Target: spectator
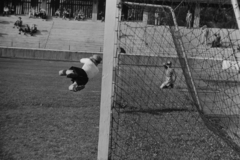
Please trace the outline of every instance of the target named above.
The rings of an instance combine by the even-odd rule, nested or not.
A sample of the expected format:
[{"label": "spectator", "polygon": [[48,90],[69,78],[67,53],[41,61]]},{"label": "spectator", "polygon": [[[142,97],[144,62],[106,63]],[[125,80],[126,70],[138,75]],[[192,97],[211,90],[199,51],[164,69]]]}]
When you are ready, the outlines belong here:
[{"label": "spectator", "polygon": [[38,14],[39,18],[42,18],[42,8],[40,7],[38,11]]},{"label": "spectator", "polygon": [[30,29],[30,33],[32,37],[34,33],[37,33],[37,29],[36,24],[32,24]]},{"label": "spectator", "polygon": [[72,18],[72,13],[71,9],[68,8],[67,10],[69,14],[68,17],[70,21],[71,16]]},{"label": "spectator", "polygon": [[221,37],[219,33],[218,34],[214,34],[215,38],[214,36],[214,39],[212,43],[212,47],[221,47]]},{"label": "spectator", "polygon": [[64,8],[63,13],[63,17],[62,17],[64,20],[69,17],[69,13],[68,10]]},{"label": "spectator", "polygon": [[78,16],[79,10],[76,10],[75,14],[74,12],[74,20],[78,20]]},{"label": "spectator", "polygon": [[3,12],[3,16],[8,15],[9,15],[9,7],[5,6]]},{"label": "spectator", "polygon": [[101,22],[104,22],[105,20],[105,15],[103,11],[102,10],[99,14],[100,18],[101,18]]},{"label": "spectator", "polygon": [[60,9],[61,8],[57,9],[56,13],[55,11],[55,16],[56,18],[60,17],[61,14]]},{"label": "spectator", "polygon": [[25,36],[27,34],[25,33],[30,33],[30,28],[28,24],[24,24],[26,25],[22,25],[19,29],[19,33],[20,35],[22,31],[23,32]]},{"label": "spectator", "polygon": [[34,17],[39,18],[40,18],[40,11],[36,6],[36,9],[34,11]]},{"label": "spectator", "polygon": [[201,39],[202,37],[201,42],[202,44],[207,45],[209,34],[209,28],[208,30],[207,25],[205,25],[201,28],[202,30],[202,35]]},{"label": "spectator", "polygon": [[159,14],[160,18],[160,24],[165,25],[169,25],[170,24],[169,21],[171,18],[171,17],[163,7],[160,11],[160,16]]},{"label": "spectator", "polygon": [[60,17],[64,16],[63,15],[64,8],[62,7],[60,7]]},{"label": "spectator", "polygon": [[17,27],[18,28],[22,26],[22,18],[20,16],[19,18],[14,24],[13,28]]},{"label": "spectator", "polygon": [[42,12],[42,18],[41,16],[42,20],[43,20],[47,21],[47,13],[46,12]]},{"label": "spectator", "polygon": [[85,20],[85,15],[83,11],[81,9],[79,12],[79,16],[80,20]]},{"label": "spectator", "polygon": [[155,13],[155,25],[160,25],[160,20],[159,9],[157,9]]},{"label": "spectator", "polygon": [[45,9],[41,8],[40,7],[40,11],[38,12],[40,12],[40,16],[42,19],[43,20],[47,20],[47,14]]},{"label": "spectator", "polygon": [[133,14],[134,10],[132,8],[130,11],[129,9],[128,16],[128,20],[131,20],[129,21],[133,20]]},{"label": "spectator", "polygon": [[14,6],[11,6],[10,11],[12,15],[15,14],[15,10]]},{"label": "spectator", "polygon": [[75,16],[75,20],[85,20],[85,16],[84,12],[80,9],[77,13],[76,18]]},{"label": "spectator", "polygon": [[29,18],[34,17],[35,17],[35,10],[32,6],[29,12]]},{"label": "spectator", "polygon": [[192,13],[190,11],[189,9],[186,17],[187,28],[191,28],[192,18]]}]

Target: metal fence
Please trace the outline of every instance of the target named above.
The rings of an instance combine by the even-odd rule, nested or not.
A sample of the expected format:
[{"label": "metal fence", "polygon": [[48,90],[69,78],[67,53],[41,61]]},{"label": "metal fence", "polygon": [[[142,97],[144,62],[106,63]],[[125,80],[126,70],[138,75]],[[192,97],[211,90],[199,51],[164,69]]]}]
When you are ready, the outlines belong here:
[{"label": "metal fence", "polygon": [[[46,0],[46,6],[47,14],[51,16],[54,15],[54,14],[58,8],[63,8],[70,9],[71,11],[71,13],[75,13],[77,10],[81,9],[85,14],[86,18],[91,18],[92,16],[92,6],[93,4],[91,0],[87,1],[81,0]],[[42,4],[43,0],[0,0],[2,1],[0,5],[1,9],[2,10],[4,6],[6,6],[13,7],[15,11],[15,14],[28,14],[31,8],[32,7],[36,8],[40,8]]]}]

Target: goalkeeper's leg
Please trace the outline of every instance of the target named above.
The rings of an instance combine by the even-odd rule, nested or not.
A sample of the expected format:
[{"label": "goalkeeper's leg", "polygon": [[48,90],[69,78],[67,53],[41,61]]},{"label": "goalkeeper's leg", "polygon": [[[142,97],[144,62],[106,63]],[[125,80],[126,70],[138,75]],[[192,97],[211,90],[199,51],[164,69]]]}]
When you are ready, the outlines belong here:
[{"label": "goalkeeper's leg", "polygon": [[165,87],[167,84],[167,82],[163,82],[160,87],[160,89],[166,88]]},{"label": "goalkeeper's leg", "polygon": [[168,88],[169,89],[174,88],[174,84],[172,83],[170,83],[166,81],[165,83],[164,81],[160,87],[160,89],[164,89]]},{"label": "goalkeeper's leg", "polygon": [[72,70],[60,70],[59,73],[60,76],[67,76],[67,78],[73,78],[77,77],[77,74]]},{"label": "goalkeeper's leg", "polygon": [[59,72],[59,76],[66,76],[66,71],[68,70],[60,70]]},{"label": "goalkeeper's leg", "polygon": [[85,88],[85,85],[78,85],[77,82],[72,83],[69,87],[69,90],[75,92],[80,91]]}]

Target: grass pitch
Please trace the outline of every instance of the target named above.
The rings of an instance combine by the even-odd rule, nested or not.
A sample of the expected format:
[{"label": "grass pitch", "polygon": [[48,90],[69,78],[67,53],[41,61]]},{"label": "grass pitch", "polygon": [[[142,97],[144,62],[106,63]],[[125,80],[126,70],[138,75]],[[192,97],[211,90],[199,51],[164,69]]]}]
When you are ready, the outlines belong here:
[{"label": "grass pitch", "polygon": [[[229,128],[230,123],[223,119],[221,123],[217,118],[215,123],[210,122],[211,116],[208,121],[203,121],[196,109],[188,93],[185,80],[181,68],[174,68],[178,76],[174,89],[168,89],[160,90],[159,88],[164,77],[164,71],[163,67],[140,66],[126,65],[120,65],[115,85],[115,100],[113,109],[112,132],[111,142],[112,146],[111,158],[115,160],[120,160],[124,159],[128,160],[141,159],[161,160],[159,159],[176,160],[228,160],[239,159],[235,152],[218,137],[209,130],[205,125],[216,127],[218,134],[223,132],[218,128],[223,121]],[[209,97],[212,102],[211,96],[217,95],[214,87],[209,87],[205,88],[199,85],[197,89],[201,89],[202,96]],[[227,135],[221,134],[222,139]],[[209,106],[203,106],[207,108]],[[236,132],[232,130],[230,132]]]},{"label": "grass pitch", "polygon": [[[76,93],[68,91],[68,87],[72,82],[65,77],[58,76],[58,71],[62,69],[66,69],[72,66],[81,66],[76,62],[64,62],[14,59],[0,58],[0,132],[0,160],[7,160],[90,160],[97,159],[97,151],[99,116],[100,95],[101,85],[101,73],[92,81],[90,81],[85,89]],[[121,114],[113,119],[112,133],[113,137],[112,142],[112,146],[122,145],[124,148],[112,151],[112,159],[166,159],[183,159],[200,160],[204,159],[223,160],[236,160],[240,158],[224,143],[210,132],[201,121],[196,111],[147,108],[139,110],[132,109],[126,106],[126,108],[114,109],[113,114],[118,110]],[[166,99],[160,94],[155,94],[158,96],[153,99]],[[122,127],[116,130],[116,119]],[[125,138],[119,140],[115,139],[119,134]],[[141,151],[138,155],[133,153]],[[144,125],[139,125],[142,121]]]},{"label": "grass pitch", "polygon": [[101,80],[101,73],[94,80],[90,81],[84,90],[76,93],[68,91],[68,87],[71,83],[70,79],[58,76],[58,71],[62,69],[66,69],[72,66],[80,66],[80,63],[66,62],[44,61],[17,59],[0,59],[0,112],[0,159],[3,160],[55,160],[73,159],[92,160],[97,158],[97,147],[98,137],[99,115],[100,96]]}]

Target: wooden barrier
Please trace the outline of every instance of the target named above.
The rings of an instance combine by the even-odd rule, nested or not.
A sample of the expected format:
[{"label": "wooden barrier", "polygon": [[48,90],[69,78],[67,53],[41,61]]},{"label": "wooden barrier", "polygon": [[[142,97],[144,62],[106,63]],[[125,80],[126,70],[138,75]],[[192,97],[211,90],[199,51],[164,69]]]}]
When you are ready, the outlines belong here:
[{"label": "wooden barrier", "polygon": [[18,58],[31,59],[48,60],[67,61],[79,61],[79,59],[83,58],[88,57],[94,54],[102,55],[102,53],[98,52],[79,52],[63,51],[55,50],[37,49],[33,49],[19,48],[5,47],[1,47],[0,50],[0,58]]}]

